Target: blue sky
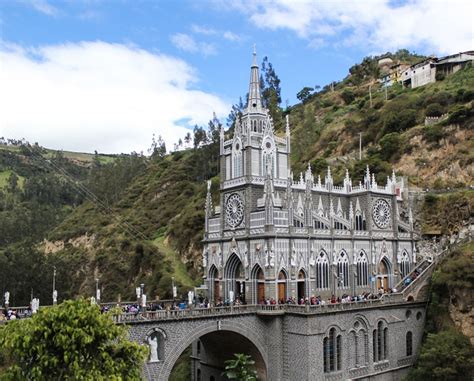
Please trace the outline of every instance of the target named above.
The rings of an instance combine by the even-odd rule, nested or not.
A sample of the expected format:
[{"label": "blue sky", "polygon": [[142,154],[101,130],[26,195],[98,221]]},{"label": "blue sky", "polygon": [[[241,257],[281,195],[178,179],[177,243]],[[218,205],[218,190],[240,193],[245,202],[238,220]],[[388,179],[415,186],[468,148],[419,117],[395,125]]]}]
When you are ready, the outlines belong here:
[{"label": "blue sky", "polygon": [[115,152],[146,151],[153,133],[162,135],[170,147],[195,124],[205,125],[214,111],[224,121],[231,105],[247,92],[252,45],[256,43],[259,60],[268,56],[281,80],[283,104],[296,102],[296,93],[304,86],[323,85],[346,76],[349,68],[365,56],[403,48],[420,53],[441,55],[473,49],[473,7],[470,1],[415,0],[403,1],[374,0],[348,1],[259,1],[185,1],[17,0],[0,0],[0,104],[5,105],[0,121],[0,136],[28,139],[52,148],[87,151]]}]

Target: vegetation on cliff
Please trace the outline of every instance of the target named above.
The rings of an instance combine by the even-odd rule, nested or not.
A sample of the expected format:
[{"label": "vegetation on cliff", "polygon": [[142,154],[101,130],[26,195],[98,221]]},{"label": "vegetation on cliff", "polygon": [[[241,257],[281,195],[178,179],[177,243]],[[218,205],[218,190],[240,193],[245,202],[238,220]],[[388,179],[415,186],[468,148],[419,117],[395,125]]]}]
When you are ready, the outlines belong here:
[{"label": "vegetation on cliff", "polygon": [[[60,299],[81,295],[93,295],[97,277],[105,300],[134,299],[134,287],[143,282],[149,298],[171,296],[172,276],[182,293],[200,282],[200,255],[204,216],[205,180],[211,179],[214,197],[218,188],[218,121],[212,120],[207,127],[195,126],[193,147],[187,138],[188,148],[165,155],[161,139],[154,141],[151,158],[138,154],[114,156],[53,152],[40,147],[23,144],[0,144],[0,290],[10,290],[13,304],[27,304],[32,293],[46,305],[50,301],[53,266],[57,268],[57,287]],[[339,82],[320,88],[308,88],[299,96],[303,103],[281,109],[278,75],[267,59],[262,75],[263,92],[274,117],[277,135],[283,133],[282,117],[289,113],[292,132],[292,166],[296,174],[310,163],[315,174],[322,174],[330,164],[336,181],[341,181],[348,167],[355,182],[362,179],[366,164],[377,174],[377,181],[383,183],[394,167],[398,175],[407,175],[410,183],[430,188],[460,187],[471,183],[473,166],[472,111],[474,68],[468,67],[438,82],[415,89],[405,89],[395,85],[385,91],[376,81],[380,71],[376,57],[369,57],[350,69],[351,75]],[[448,112],[448,118],[429,127],[424,127],[424,117]],[[392,58],[410,63],[421,58],[400,50]],[[229,118],[230,126],[242,107],[241,101],[235,105]],[[362,133],[363,157],[358,161],[359,133]]]}]

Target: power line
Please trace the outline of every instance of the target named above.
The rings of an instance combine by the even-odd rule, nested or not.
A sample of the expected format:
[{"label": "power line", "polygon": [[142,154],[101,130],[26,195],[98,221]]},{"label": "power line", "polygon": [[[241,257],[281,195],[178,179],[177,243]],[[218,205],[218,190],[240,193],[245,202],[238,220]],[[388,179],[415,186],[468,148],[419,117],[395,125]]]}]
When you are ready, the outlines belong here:
[{"label": "power line", "polygon": [[25,146],[34,157],[41,160],[45,164],[54,171],[58,172],[68,180],[76,191],[82,195],[94,205],[98,210],[98,211],[104,215],[113,217],[118,224],[119,227],[126,231],[138,240],[150,240],[147,236],[125,221],[123,221],[117,213],[97,197],[92,191],[72,177],[65,169],[57,165],[52,161],[44,158],[41,154],[32,149],[28,142],[23,146]]}]

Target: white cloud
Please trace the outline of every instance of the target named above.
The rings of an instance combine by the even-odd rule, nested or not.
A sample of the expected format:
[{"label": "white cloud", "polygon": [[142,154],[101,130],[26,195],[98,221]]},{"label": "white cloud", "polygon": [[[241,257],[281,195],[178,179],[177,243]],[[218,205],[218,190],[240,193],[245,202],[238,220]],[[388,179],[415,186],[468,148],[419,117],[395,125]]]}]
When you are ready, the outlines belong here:
[{"label": "white cloud", "polygon": [[172,43],[179,49],[187,52],[194,53],[200,53],[206,56],[210,55],[214,55],[217,53],[216,49],[214,45],[209,43],[196,41],[193,37],[187,34],[183,33],[177,33],[173,35],[172,34],[171,39]]},{"label": "white cloud", "polygon": [[241,41],[241,36],[237,35],[237,34],[230,31],[225,31],[223,34],[223,38],[230,41],[236,41],[234,42]]},{"label": "white cloud", "polygon": [[442,54],[472,49],[474,40],[472,18],[474,6],[471,0],[410,0],[403,3],[388,0],[330,1],[298,0],[300,1],[280,0],[275,1],[257,0],[251,3],[242,1],[232,3],[236,9],[249,15],[250,19],[257,27],[271,29],[289,29],[302,38],[308,39],[310,46],[318,47],[330,43],[345,46],[365,46],[380,52],[402,48],[415,49]]},{"label": "white cloud", "polygon": [[97,41],[44,46],[28,49],[4,44],[0,45],[0,60],[2,67],[0,71],[0,136],[19,139],[24,138],[48,147],[69,150],[112,152],[146,151],[151,143],[152,134],[162,135],[169,148],[189,131],[185,126],[206,125],[214,110],[220,117],[227,115],[230,105],[215,95],[192,89],[197,74],[193,68],[183,61],[163,54],[154,54],[135,47]]},{"label": "white cloud", "polygon": [[192,24],[191,27],[192,32],[196,33],[197,34],[209,35],[213,35],[217,34],[217,31],[215,29],[195,24]]},{"label": "white cloud", "polygon": [[26,0],[26,3],[29,4],[35,9],[40,12],[49,16],[56,16],[59,12],[59,10],[50,4],[45,0]]}]

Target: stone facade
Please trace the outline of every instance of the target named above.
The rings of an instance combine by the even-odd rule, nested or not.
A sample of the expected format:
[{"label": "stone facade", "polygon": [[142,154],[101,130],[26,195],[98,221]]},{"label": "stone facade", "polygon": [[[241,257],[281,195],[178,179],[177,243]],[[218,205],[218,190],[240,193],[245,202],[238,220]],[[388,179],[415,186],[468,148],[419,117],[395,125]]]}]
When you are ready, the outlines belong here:
[{"label": "stone facade", "polygon": [[[331,311],[328,307],[299,307],[300,311],[280,313],[243,312],[179,319],[174,318],[130,324],[130,339],[145,344],[151,334],[159,334],[159,361],[145,363],[144,376],[149,380],[166,381],[177,359],[186,348],[192,345],[192,380],[222,380],[223,363],[236,349],[251,354],[256,361],[260,380],[276,381],[281,380],[339,380],[354,379],[399,380],[415,360],[422,338],[425,316],[425,303],[415,302],[404,302],[396,305],[391,304],[372,306],[362,305],[346,311],[340,309]],[[330,348],[327,342],[331,329],[340,340],[337,346]],[[382,338],[375,333],[379,326],[383,327],[383,343],[378,343]],[[373,353],[380,350],[385,354]]]},{"label": "stone facade", "polygon": [[261,102],[258,83],[259,74],[254,52],[250,83],[248,104],[241,117],[237,120],[232,138],[227,139],[221,129],[220,148],[221,181],[219,192],[220,206],[213,207],[210,182],[207,196],[203,260],[205,284],[210,301],[233,301],[238,298],[243,302],[254,304],[271,297],[276,300],[299,299],[319,295],[323,298],[374,291],[381,287],[392,288],[413,266],[416,260],[411,211],[403,205],[404,184],[393,175],[387,179],[386,185],[379,186],[369,168],[360,183],[354,185],[348,171],[341,186],[335,184],[329,167],[324,179],[314,177],[310,168],[295,181],[290,165],[291,141],[290,127],[288,117],[284,136],[275,135],[272,120]]}]

